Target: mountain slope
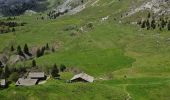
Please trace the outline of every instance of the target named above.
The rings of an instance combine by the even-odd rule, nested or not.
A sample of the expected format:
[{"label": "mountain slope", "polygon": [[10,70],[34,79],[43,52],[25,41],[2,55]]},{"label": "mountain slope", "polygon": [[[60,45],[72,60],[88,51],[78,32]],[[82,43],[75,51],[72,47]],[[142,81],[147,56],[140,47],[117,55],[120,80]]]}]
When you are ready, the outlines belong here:
[{"label": "mountain slope", "polygon": [[[35,58],[38,67],[42,70],[48,73],[51,66],[56,63],[58,67],[62,64],[66,65],[68,69],[68,72],[61,72],[61,80],[49,79],[45,84],[28,87],[16,87],[12,84],[9,88],[0,91],[0,98],[6,100],[12,100],[14,99],[19,100],[24,98],[26,100],[40,100],[44,99],[53,100],[59,99],[60,100],[169,100],[170,84],[170,65],[169,61],[170,57],[169,53],[170,47],[170,35],[168,30],[151,30],[141,29],[140,26],[124,23],[129,20],[120,16],[128,12],[133,5],[132,1],[137,4],[137,8],[141,6],[145,2],[149,2],[151,1],[139,0],[91,0],[86,2],[85,9],[77,13],[69,15],[69,13],[51,20],[46,16],[46,12],[39,14],[38,13],[31,16],[24,15],[18,16],[12,21],[28,23],[25,26],[17,27],[16,32],[12,32],[0,35],[0,49],[2,52],[10,50],[11,45],[15,48],[19,45],[23,48],[26,42],[31,50],[38,47],[41,47],[48,43],[50,47],[55,47],[56,49],[55,53],[47,54],[39,58]],[[74,72],[84,71],[85,72],[95,77],[95,83],[65,83],[73,76]],[[22,66],[27,67],[31,67],[31,60],[20,62],[9,67],[18,67]],[[136,20],[134,16],[130,16],[131,20]],[[6,20],[6,18],[1,18],[1,20]],[[44,20],[40,18],[44,16]],[[140,15],[143,17],[147,15]],[[136,16],[139,13],[135,13]]]}]

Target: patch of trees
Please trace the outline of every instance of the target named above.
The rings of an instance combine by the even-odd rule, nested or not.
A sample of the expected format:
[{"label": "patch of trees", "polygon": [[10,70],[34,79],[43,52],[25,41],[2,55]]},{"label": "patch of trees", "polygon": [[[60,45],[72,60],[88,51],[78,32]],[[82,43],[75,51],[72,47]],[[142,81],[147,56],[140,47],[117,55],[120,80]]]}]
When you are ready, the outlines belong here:
[{"label": "patch of trees", "polygon": [[51,70],[51,73],[52,77],[57,78],[59,78],[60,74],[59,76],[59,70],[56,64],[54,64]]},{"label": "patch of trees", "polygon": [[[42,70],[42,67],[38,66],[35,59],[31,61],[33,62],[32,63],[30,67],[26,66],[28,67],[24,66],[22,67],[8,66],[10,67],[6,66],[2,68],[1,66],[0,71],[0,79],[6,79],[10,82],[15,82],[19,79],[17,78],[25,77],[28,71],[35,71],[46,72],[50,72],[45,74],[50,75],[54,78],[59,79],[60,79],[60,73],[65,72],[67,67],[66,66],[62,64],[59,66],[56,65],[58,64],[55,64],[48,68],[44,70],[43,68]],[[48,66],[43,66],[43,67],[47,67]]]},{"label": "patch of trees", "polygon": [[148,18],[142,21],[139,21],[138,23],[141,27],[141,28],[149,30],[153,29],[151,30],[159,29],[160,31],[165,30],[170,30],[170,20],[168,20],[168,18],[163,16],[163,15],[158,19],[156,19],[152,17],[151,16],[150,12],[148,15]]},{"label": "patch of trees", "polygon": [[0,21],[0,34],[11,32],[15,32],[15,30],[16,32],[15,27],[22,26],[23,26],[27,23],[20,23],[9,21],[10,22]]},{"label": "patch of trees", "polygon": [[36,57],[38,58],[42,56],[47,53],[51,52],[55,52],[55,51],[54,47],[51,47],[50,49],[48,42],[46,45],[41,47],[42,48],[38,48],[36,52]]},{"label": "patch of trees", "polygon": [[27,72],[27,68],[25,67],[20,67],[18,68],[5,66],[4,68],[0,68],[0,78],[3,79],[9,79],[7,80],[16,82],[18,78],[22,76]]},{"label": "patch of trees", "polygon": [[64,13],[68,13],[68,11],[70,10],[66,9],[65,10],[61,12],[62,11],[51,11],[46,15],[51,19],[55,19],[60,16],[66,14]]},{"label": "patch of trees", "polygon": [[[38,48],[36,50],[30,51],[30,49],[26,43],[23,48],[19,45],[16,47],[15,47],[12,45],[11,44],[10,51],[11,53],[9,54],[15,55],[13,54],[18,55],[19,55],[19,56],[24,58],[26,60],[33,59],[35,57],[39,58],[40,57],[45,56],[43,55],[48,54],[54,52],[55,52],[55,48],[52,46],[50,47],[48,43],[46,45]],[[34,52],[36,53],[33,53]]]},{"label": "patch of trees", "polygon": [[51,76],[55,78],[58,78],[59,80],[60,74],[58,73],[63,72],[66,70],[66,66],[62,64],[58,67],[55,63],[51,69]]},{"label": "patch of trees", "polygon": [[[30,52],[27,44],[25,44],[23,50],[22,49],[20,45],[18,45],[16,51],[17,55],[19,55],[25,58],[27,54],[27,56],[32,56],[32,54]],[[11,46],[11,51],[14,52],[15,50],[16,49],[12,46],[14,45]]]}]

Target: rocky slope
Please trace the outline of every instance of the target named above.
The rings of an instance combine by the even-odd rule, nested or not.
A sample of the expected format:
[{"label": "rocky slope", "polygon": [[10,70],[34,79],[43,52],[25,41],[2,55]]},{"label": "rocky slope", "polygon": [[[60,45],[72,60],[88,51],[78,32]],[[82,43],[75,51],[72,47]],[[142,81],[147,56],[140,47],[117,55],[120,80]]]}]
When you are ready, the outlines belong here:
[{"label": "rocky slope", "polygon": [[131,7],[129,12],[127,13],[126,13],[125,17],[128,17],[133,15],[134,14],[138,13],[138,12],[147,10],[154,13],[154,14],[159,15],[164,15],[162,14],[167,15],[169,15],[170,13],[170,0],[148,0],[144,1],[140,6],[133,5],[133,7]]},{"label": "rocky slope", "polygon": [[27,10],[42,11],[47,10],[47,8],[48,4],[49,4],[47,0],[0,0],[0,11],[1,15],[9,16],[9,15],[13,16],[14,15],[18,15],[22,14]]}]

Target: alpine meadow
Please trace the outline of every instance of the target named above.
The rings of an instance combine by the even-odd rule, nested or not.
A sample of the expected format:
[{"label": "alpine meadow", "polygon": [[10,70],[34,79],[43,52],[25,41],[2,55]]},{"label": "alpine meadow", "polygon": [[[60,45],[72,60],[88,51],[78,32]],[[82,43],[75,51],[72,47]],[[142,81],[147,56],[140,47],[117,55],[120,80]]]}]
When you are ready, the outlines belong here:
[{"label": "alpine meadow", "polygon": [[0,84],[0,100],[170,100],[170,0],[0,0]]}]

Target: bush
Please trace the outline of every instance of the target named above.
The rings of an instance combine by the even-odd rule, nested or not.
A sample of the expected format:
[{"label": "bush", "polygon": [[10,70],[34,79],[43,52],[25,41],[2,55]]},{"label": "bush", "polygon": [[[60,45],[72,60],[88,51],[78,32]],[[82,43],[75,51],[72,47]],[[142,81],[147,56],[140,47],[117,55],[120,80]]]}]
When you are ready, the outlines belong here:
[{"label": "bush", "polygon": [[36,61],[34,60],[32,60],[32,67],[36,67]]},{"label": "bush", "polygon": [[60,66],[60,70],[61,72],[65,71],[66,67],[65,65],[61,64]]},{"label": "bush", "polygon": [[9,80],[15,82],[18,80],[19,76],[20,75],[16,72],[14,72],[9,76]]},{"label": "bush", "polygon": [[93,22],[92,24],[91,22],[87,24],[86,27],[92,29],[94,27]]},{"label": "bush", "polygon": [[59,73],[59,69],[58,69],[56,64],[55,63],[51,71],[51,73],[52,77],[57,78],[60,76]]}]

